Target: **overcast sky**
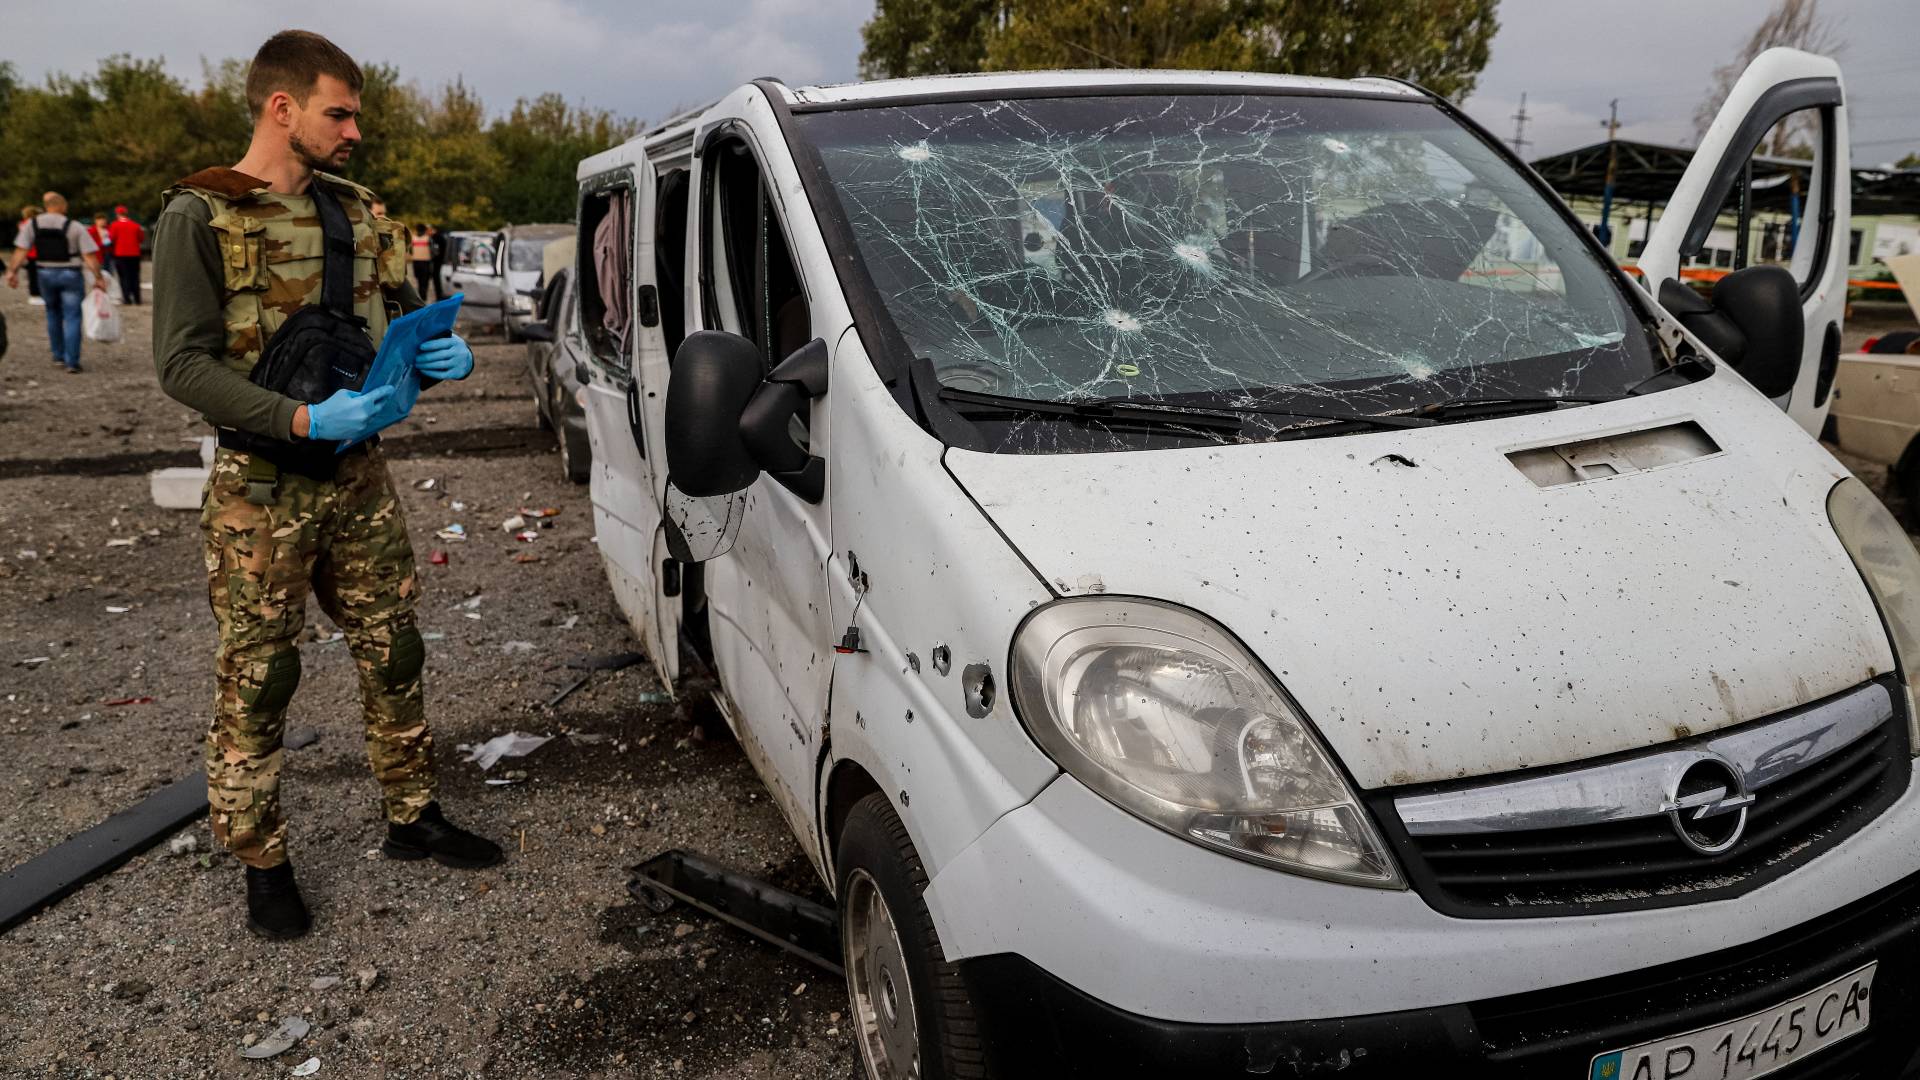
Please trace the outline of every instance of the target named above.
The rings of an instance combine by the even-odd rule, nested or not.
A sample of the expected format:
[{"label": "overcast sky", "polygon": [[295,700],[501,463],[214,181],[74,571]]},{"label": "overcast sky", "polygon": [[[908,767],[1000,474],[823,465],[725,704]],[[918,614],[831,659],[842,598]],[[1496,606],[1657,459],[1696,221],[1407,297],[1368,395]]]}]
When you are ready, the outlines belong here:
[{"label": "overcast sky", "polygon": [[[793,84],[852,79],[860,47],[859,27],[872,12],[873,0],[358,0],[333,0],[295,23],[325,33],[360,59],[390,62],[426,88],[461,77],[497,112],[519,97],[549,91],[641,119],[660,119],[675,107],[700,104],[747,78],[774,74]],[[1504,0],[1490,64],[1467,109],[1505,139],[1522,92],[1527,94],[1529,157],[1600,141],[1609,98],[1619,98],[1623,138],[1686,144],[1693,140],[1692,114],[1714,68],[1734,52],[1769,4],[1758,0]],[[4,54],[32,81],[53,71],[84,72],[113,52],[162,57],[179,75],[198,82],[202,60],[249,56],[260,41],[294,17],[287,5],[219,0],[144,0],[101,19],[93,8],[48,3],[10,5]],[[1916,0],[1825,0],[1821,7],[1841,22],[1855,164],[1882,163],[1920,147],[1920,65],[1915,59]]]}]

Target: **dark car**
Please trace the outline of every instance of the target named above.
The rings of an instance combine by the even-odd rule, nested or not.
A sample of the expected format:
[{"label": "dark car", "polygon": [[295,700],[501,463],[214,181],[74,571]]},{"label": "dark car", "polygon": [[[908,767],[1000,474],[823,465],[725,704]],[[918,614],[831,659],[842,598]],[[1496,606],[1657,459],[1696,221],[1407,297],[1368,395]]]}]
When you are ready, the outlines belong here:
[{"label": "dark car", "polygon": [[564,474],[574,483],[587,483],[590,474],[591,450],[583,405],[578,398],[582,385],[578,369],[580,343],[574,331],[575,317],[571,271],[558,270],[538,299],[537,320],[526,323],[520,332],[527,342],[528,371],[540,427],[555,432]]}]

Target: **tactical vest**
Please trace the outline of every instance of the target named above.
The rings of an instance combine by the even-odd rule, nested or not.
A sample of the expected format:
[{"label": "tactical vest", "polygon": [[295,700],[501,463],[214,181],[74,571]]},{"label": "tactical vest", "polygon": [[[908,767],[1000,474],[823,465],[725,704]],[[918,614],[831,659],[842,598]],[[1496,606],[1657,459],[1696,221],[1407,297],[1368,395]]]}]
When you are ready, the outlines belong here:
[{"label": "tactical vest", "polygon": [[[179,194],[193,195],[209,207],[223,266],[223,312],[226,334],[225,364],[243,375],[251,372],[267,342],[291,314],[320,301],[325,240],[310,195],[291,196],[272,193],[264,182],[223,167],[187,176],[164,194],[167,201]],[[372,191],[329,174],[318,174],[338,196],[352,228],[354,241],[353,311],[365,321],[373,344],[378,347],[390,320],[399,314],[398,291],[407,279],[407,251],[404,224],[371,214]]]}]

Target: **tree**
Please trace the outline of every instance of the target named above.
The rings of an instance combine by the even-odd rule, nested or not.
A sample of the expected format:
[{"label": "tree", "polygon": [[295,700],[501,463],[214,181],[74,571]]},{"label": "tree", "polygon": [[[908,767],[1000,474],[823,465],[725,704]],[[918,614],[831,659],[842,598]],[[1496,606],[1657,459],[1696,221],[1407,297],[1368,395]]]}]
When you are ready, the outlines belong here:
[{"label": "tree", "polygon": [[1377,74],[1406,77],[1448,97],[1465,97],[1488,60],[1498,0],[1126,0],[1117,4],[1106,0],[881,0],[874,19],[864,26],[863,73],[870,77],[984,70],[1109,67],[1250,70],[1337,77]]},{"label": "tree", "polygon": [[[1731,61],[1714,69],[1711,86],[1694,115],[1696,135],[1705,135],[1741,74],[1759,54],[1773,47],[1787,47],[1821,55],[1838,56],[1846,46],[1836,23],[1818,12],[1819,0],[1778,0]],[[1762,153],[1777,156],[1812,157],[1808,139],[1816,118],[1803,113],[1788,117],[1774,128],[1762,145]]]},{"label": "tree", "polygon": [[1895,169],[1920,169],[1920,150],[1906,154],[1895,163]]},{"label": "tree", "polygon": [[861,29],[864,44],[860,59],[860,75],[867,79],[972,72],[984,69],[988,32],[1002,23],[1008,4],[998,0],[878,0],[874,17]]}]

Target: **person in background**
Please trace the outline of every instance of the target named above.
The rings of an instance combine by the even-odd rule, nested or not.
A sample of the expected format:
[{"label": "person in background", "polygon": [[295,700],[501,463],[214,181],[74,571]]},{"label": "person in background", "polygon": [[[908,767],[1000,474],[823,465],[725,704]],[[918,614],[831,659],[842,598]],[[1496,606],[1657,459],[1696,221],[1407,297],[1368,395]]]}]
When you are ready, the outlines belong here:
[{"label": "person in background", "polygon": [[54,360],[63,364],[70,375],[80,373],[80,354],[82,335],[82,304],[85,298],[85,273],[93,277],[96,289],[106,289],[106,278],[99,265],[95,243],[81,224],[66,216],[67,203],[63,195],[49,191],[43,197],[45,212],[33,217],[19,229],[4,277],[8,288],[18,288],[18,269],[32,251],[39,262],[40,282],[45,303],[48,334]]},{"label": "person in background", "polygon": [[109,228],[109,216],[103,212],[96,212],[93,216],[93,221],[86,231],[100,249],[103,265],[112,265],[107,261],[111,254],[111,236]]},{"label": "person in background", "polygon": [[445,291],[441,276],[440,269],[446,260],[447,250],[447,240],[445,234],[430,225],[428,235],[431,260],[431,274],[434,297],[436,301],[445,299]]},{"label": "person in background", "polygon": [[[33,250],[28,248],[25,263],[27,270],[28,289],[31,304],[38,306],[45,305],[39,288],[38,263]],[[32,221],[39,211],[37,207],[29,205],[21,207],[20,228],[24,230],[30,230]]]},{"label": "person in background", "polygon": [[115,219],[109,227],[112,263],[120,283],[123,301],[135,305],[141,304],[141,262],[145,231],[141,225],[130,217],[126,206],[118,204],[115,208]]},{"label": "person in background", "polygon": [[388,217],[385,202],[376,199],[371,204],[371,210],[373,215],[377,220]]},{"label": "person in background", "polygon": [[427,296],[429,291],[429,281],[433,276],[434,259],[432,253],[433,230],[426,223],[416,223],[412,229],[409,252],[410,265],[416,282],[416,289],[421,297]]}]

